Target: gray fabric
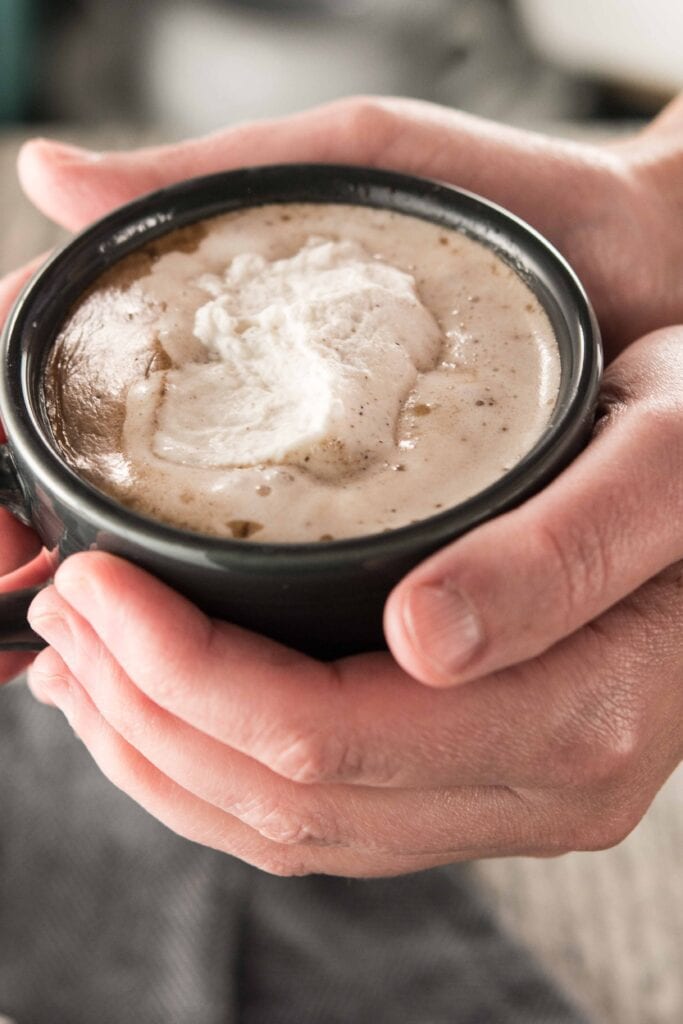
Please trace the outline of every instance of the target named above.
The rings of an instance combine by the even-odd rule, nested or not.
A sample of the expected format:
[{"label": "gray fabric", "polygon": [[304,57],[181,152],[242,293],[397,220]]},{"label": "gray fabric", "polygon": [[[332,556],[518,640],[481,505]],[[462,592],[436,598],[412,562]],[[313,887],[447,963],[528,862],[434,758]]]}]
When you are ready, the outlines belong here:
[{"label": "gray fabric", "polygon": [[525,952],[502,934],[481,904],[467,867],[447,868],[389,880],[353,881],[316,876],[302,879],[278,879],[183,840],[168,831],[105,781],[58,712],[38,706],[19,682],[0,691],[0,1012],[23,1024],[356,1024],[579,1024],[583,1021],[541,974]]}]

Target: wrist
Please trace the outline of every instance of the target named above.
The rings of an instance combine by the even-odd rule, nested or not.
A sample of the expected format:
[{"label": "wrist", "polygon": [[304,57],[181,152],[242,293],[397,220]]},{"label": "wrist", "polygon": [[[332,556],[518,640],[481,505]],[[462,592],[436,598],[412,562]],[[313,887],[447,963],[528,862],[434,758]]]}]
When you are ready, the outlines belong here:
[{"label": "wrist", "polygon": [[633,217],[632,230],[640,236],[639,272],[633,278],[638,282],[631,293],[634,335],[647,333],[660,327],[683,323],[683,95],[644,130],[629,140],[610,147],[623,167],[622,181],[626,184],[628,206]]},{"label": "wrist", "polygon": [[622,152],[630,171],[637,181],[676,216],[683,221],[683,93],[678,98],[668,105],[656,119],[623,146]]}]

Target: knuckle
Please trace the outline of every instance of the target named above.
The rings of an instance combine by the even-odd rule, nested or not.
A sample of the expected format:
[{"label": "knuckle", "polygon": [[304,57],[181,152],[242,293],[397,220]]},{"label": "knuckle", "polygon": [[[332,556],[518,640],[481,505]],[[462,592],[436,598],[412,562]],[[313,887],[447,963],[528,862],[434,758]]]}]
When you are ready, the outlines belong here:
[{"label": "knuckle", "polygon": [[598,789],[616,784],[629,775],[642,754],[646,729],[645,711],[637,700],[619,690],[611,694],[606,686],[602,693],[588,697],[580,708],[574,709],[562,731],[564,735],[555,736],[548,758],[553,785]]},{"label": "knuckle", "polygon": [[640,737],[632,730],[621,727],[611,729],[609,735],[598,740],[586,738],[582,741],[577,741],[564,755],[556,769],[558,780],[569,786],[597,787],[618,781],[630,771],[640,751]]},{"label": "knuckle", "polygon": [[305,783],[318,783],[329,777],[331,763],[333,758],[332,745],[327,738],[316,732],[306,732],[302,735],[287,736],[269,762],[271,768],[284,777],[296,782]]},{"label": "knuckle", "polygon": [[636,827],[646,810],[648,801],[644,800],[642,789],[629,785],[614,786],[597,796],[592,789],[583,790],[577,789],[569,795],[565,794],[558,803],[553,801],[540,832],[539,837],[544,856],[556,856],[571,852],[595,852],[608,849],[620,844]]},{"label": "knuckle", "polygon": [[610,574],[609,565],[609,551],[601,531],[592,517],[582,516],[577,524],[567,520],[556,524],[548,522],[538,523],[535,529],[535,540],[542,559],[550,571],[551,577],[554,581],[554,595],[559,601],[559,614],[569,628],[574,628],[577,618],[588,605],[594,603],[606,590]]},{"label": "knuckle", "polygon": [[316,784],[354,778],[362,772],[362,757],[356,745],[350,742],[341,734],[330,735],[328,731],[309,731],[286,735],[277,752],[269,759],[269,766],[279,774],[292,781],[307,784]]},{"label": "knuckle", "polygon": [[633,796],[624,787],[617,787],[609,797],[600,801],[587,800],[588,807],[580,814],[576,827],[573,848],[578,851],[593,852],[609,849],[618,845],[633,831],[642,816],[640,808],[634,806]]},{"label": "knuckle", "polygon": [[328,826],[315,815],[301,815],[289,810],[276,809],[264,818],[258,829],[263,836],[281,845],[332,845],[335,841]]},{"label": "knuckle", "polygon": [[590,781],[598,785],[618,785],[624,778],[629,776],[643,753],[647,731],[648,713],[645,701],[624,687],[620,686],[602,693],[602,698],[593,718],[591,731],[593,739],[594,756]]},{"label": "knuckle", "polygon": [[284,877],[302,876],[311,872],[312,868],[306,862],[297,848],[276,845],[253,833],[247,838],[235,834],[232,823],[222,815],[217,816],[212,820],[194,820],[172,810],[161,819],[166,825],[183,838],[240,859],[269,874]]},{"label": "knuckle", "polygon": [[318,808],[292,807],[277,800],[274,804],[270,801],[266,803],[259,801],[248,807],[240,807],[232,809],[231,813],[237,813],[242,820],[266,839],[283,846],[312,845],[336,845],[338,841],[335,830]]},{"label": "knuckle", "polygon": [[360,142],[370,152],[380,152],[391,140],[395,135],[397,119],[390,103],[380,97],[360,95],[340,102],[340,108],[342,129],[351,144],[355,146]]},{"label": "knuckle", "polygon": [[641,731],[638,722],[634,719],[613,723],[605,739],[600,755],[596,760],[596,767],[593,778],[597,783],[608,783],[619,782],[630,773],[641,752],[643,743]]}]

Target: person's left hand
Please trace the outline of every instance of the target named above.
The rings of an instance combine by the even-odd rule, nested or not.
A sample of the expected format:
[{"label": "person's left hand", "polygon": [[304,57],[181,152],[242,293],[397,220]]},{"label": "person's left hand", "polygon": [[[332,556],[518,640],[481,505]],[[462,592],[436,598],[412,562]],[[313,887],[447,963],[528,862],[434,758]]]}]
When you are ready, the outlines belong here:
[{"label": "person's left hand", "polygon": [[375,653],[323,665],[227,623],[212,622],[180,596],[140,570],[102,552],[74,555],[32,606],[31,624],[51,645],[33,664],[29,682],[36,696],[61,708],[106,775],[163,822],[192,840],[226,851],[279,875],[317,872],[357,876],[398,874],[461,859],[508,854],[544,855],[614,845],[632,829],[683,754],[683,535],[679,524],[683,497],[683,327],[659,331],[631,347],[608,368],[596,436],[586,451],[548,488],[525,505],[471,532],[418,567],[396,588],[387,605],[386,632],[394,655]]}]

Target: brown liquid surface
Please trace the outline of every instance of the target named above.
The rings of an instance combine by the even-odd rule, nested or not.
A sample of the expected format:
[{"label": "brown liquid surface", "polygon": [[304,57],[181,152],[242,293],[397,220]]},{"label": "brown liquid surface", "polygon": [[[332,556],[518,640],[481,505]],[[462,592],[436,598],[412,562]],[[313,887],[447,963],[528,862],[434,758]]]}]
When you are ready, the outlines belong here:
[{"label": "brown liquid surface", "polygon": [[[335,205],[293,204],[255,208],[215,218],[173,233],[112,267],[85,295],[61,330],[50,359],[45,380],[46,403],[55,438],[67,462],[84,478],[119,501],[155,519],[214,536],[273,542],[327,540],[380,532],[431,516],[482,490],[512,467],[537,442],[553,410],[559,383],[559,357],[551,326],[537,299],[516,273],[481,244],[430,223],[388,211]],[[159,423],[173,414],[166,391],[189,368],[213,367],[215,359],[195,333],[195,314],[210,298],[201,283],[205,274],[223,276],[236,257],[252,252],[270,261],[294,258],[314,238],[358,242],[370,258],[412,277],[416,295],[438,327],[440,342],[428,368],[418,373],[401,399],[387,437],[349,461],[335,437],[324,438],[325,464],[301,451],[277,461],[243,465],[200,465],[197,457],[164,454],[159,441]],[[197,397],[198,423],[213,417],[201,392]],[[142,407],[135,397],[143,388],[154,392]],[[348,417],[372,413],[357,402]]]}]

